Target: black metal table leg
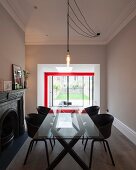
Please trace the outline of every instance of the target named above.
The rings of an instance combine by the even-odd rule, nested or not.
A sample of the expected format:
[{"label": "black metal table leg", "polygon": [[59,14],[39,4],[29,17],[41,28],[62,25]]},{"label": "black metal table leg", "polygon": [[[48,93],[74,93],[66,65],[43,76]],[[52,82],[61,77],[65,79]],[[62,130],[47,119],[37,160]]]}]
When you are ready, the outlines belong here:
[{"label": "black metal table leg", "polygon": [[80,166],[85,170],[89,170],[89,168],[83,161],[76,153],[72,148],[78,141],[79,140],[81,136],[79,135],[78,134],[75,138],[74,136],[73,139],[68,143],[62,138],[64,137],[59,136],[56,131],[52,131],[54,132],[53,135],[57,135],[57,139],[61,144],[64,148],[60,153],[50,165],[47,169],[47,170],[51,170],[56,167],[58,163],[62,160],[67,153],[69,153]]}]

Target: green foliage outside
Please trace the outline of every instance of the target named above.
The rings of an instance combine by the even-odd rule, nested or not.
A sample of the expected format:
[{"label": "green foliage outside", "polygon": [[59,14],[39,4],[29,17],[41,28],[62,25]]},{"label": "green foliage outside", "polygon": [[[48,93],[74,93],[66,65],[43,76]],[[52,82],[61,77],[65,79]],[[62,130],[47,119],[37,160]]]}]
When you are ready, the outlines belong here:
[{"label": "green foliage outside", "polygon": [[53,89],[57,90],[56,91],[56,92],[60,91],[61,86],[60,83],[57,83],[53,85]]},{"label": "green foliage outside", "polygon": [[[82,100],[82,94],[81,93],[77,94],[79,93],[70,93],[69,95],[69,99],[74,100],[75,99]],[[66,93],[61,94],[63,93],[59,93],[57,97],[56,96],[56,100],[66,100],[67,96]],[[84,100],[89,100],[89,97],[85,95],[84,96]]]}]

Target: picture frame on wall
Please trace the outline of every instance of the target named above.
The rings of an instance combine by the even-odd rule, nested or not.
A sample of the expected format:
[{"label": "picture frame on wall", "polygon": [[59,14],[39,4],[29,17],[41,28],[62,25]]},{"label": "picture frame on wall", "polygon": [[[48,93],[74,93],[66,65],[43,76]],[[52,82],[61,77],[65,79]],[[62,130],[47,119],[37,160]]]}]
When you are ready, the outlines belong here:
[{"label": "picture frame on wall", "polygon": [[4,91],[4,83],[3,82],[5,81],[1,80],[0,81],[0,92],[3,91]]},{"label": "picture frame on wall", "polygon": [[0,89],[1,93],[3,91],[11,91],[12,89],[12,81],[10,81],[0,80]]},{"label": "picture frame on wall", "polygon": [[12,65],[12,77],[13,85],[12,83],[13,90],[19,89],[23,89],[24,87],[24,80],[23,71],[21,67],[17,65],[13,64]]},{"label": "picture frame on wall", "polygon": [[4,81],[4,91],[8,91],[12,90],[12,81]]}]

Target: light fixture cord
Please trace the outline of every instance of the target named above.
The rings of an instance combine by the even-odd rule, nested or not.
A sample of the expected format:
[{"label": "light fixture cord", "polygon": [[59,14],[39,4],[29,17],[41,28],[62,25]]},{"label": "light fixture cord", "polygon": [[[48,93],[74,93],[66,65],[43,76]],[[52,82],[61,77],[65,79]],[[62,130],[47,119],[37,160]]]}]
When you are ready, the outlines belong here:
[{"label": "light fixture cord", "polygon": [[69,54],[69,0],[67,2],[67,51]]},{"label": "light fixture cord", "polygon": [[76,1],[77,0],[74,0],[75,3],[77,8],[78,8],[79,11],[85,22],[88,27],[94,34],[95,36],[97,34],[89,25],[86,20],[84,15],[83,14]]},{"label": "light fixture cord", "polygon": [[[95,32],[88,23],[80,8],[77,3],[76,0],[73,0],[77,10],[78,10],[78,11],[80,15],[81,18],[82,16],[82,20],[78,17],[77,12],[74,11],[77,11],[73,9],[70,3],[68,3],[69,12],[67,13],[69,13],[68,18],[69,22],[68,26],[69,24],[69,28],[70,28],[76,32],[78,34],[85,37],[90,38],[96,37],[100,36],[100,33],[99,32]],[[72,16],[71,14],[72,11]],[[73,17],[74,14],[74,19]]]}]

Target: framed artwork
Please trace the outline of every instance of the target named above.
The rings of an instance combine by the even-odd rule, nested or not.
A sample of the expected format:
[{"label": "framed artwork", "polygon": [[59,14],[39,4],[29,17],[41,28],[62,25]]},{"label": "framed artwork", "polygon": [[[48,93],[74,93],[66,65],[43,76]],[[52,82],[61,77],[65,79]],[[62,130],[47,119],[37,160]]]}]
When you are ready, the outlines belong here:
[{"label": "framed artwork", "polygon": [[12,90],[12,81],[8,81],[0,80],[0,91],[8,91]]},{"label": "framed artwork", "polygon": [[0,81],[0,91],[4,91],[4,86],[3,82],[5,81],[1,80]]},{"label": "framed artwork", "polygon": [[13,81],[12,79],[13,82],[13,86],[12,84],[13,90],[19,89],[23,89],[24,87],[24,80],[23,71],[21,67],[17,65],[13,64],[12,65],[12,77]]},{"label": "framed artwork", "polygon": [[4,91],[8,91],[12,90],[12,81],[4,81]]}]

